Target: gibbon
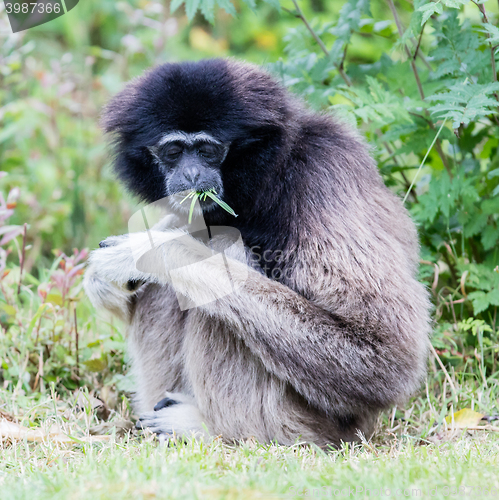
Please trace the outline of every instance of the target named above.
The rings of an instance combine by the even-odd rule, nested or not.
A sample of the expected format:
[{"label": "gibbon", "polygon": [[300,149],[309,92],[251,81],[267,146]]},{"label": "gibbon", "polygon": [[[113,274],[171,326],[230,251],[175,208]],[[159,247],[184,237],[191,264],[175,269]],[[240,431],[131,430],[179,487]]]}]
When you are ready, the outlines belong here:
[{"label": "gibbon", "polygon": [[[211,434],[232,441],[251,437],[288,445],[300,440],[323,446],[359,439],[359,433],[370,437],[380,411],[403,402],[417,390],[426,373],[430,326],[428,292],[416,279],[419,247],[416,229],[399,198],[385,187],[368,147],[356,132],[330,115],[312,112],[268,73],[255,66],[227,59],[160,65],[130,83],[110,101],[103,114],[103,128],[114,139],[114,170],[125,186],[147,204],[167,199],[173,215],[165,222],[134,236],[134,249],[129,235],[108,238],[92,253],[84,287],[93,304],[113,312],[125,322],[136,385],[135,406],[141,426],[163,435]],[[228,245],[225,234],[213,235],[209,242],[175,222],[175,214],[184,218],[190,203],[179,203],[178,192],[212,190],[237,213],[237,219],[209,197],[198,202],[207,228],[231,227],[239,232],[241,245]],[[136,251],[145,255],[152,234],[158,243],[155,256],[159,271],[137,264]],[[234,291],[209,302],[205,295],[224,287],[228,268]],[[226,261],[207,258],[229,246]],[[195,307],[180,307],[179,296],[188,298]]]}]

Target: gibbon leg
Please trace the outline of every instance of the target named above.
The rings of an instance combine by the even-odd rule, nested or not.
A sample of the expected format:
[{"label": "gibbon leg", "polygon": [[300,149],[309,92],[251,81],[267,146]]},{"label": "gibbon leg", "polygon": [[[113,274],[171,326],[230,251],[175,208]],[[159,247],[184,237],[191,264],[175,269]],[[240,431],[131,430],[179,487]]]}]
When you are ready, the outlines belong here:
[{"label": "gibbon leg", "polygon": [[148,283],[136,293],[132,319],[128,333],[128,351],[132,361],[132,372],[135,387],[134,408],[138,415],[153,411],[156,404],[165,397],[166,391],[175,392],[182,392],[189,396],[191,391],[185,377],[182,349],[184,338],[184,325],[187,312],[183,312],[179,309],[176,295],[169,286]]},{"label": "gibbon leg", "polygon": [[[317,422],[317,416],[311,419],[312,413],[305,411],[306,403],[286,382],[279,379],[265,369],[259,358],[255,356],[229,327],[220,321],[214,320],[200,311],[192,311],[186,323],[186,334],[184,346],[185,368],[201,418],[209,431],[213,436],[222,435],[228,441],[254,437],[263,442],[275,440],[282,444],[293,444],[299,439],[318,442],[316,431],[324,430]],[[330,425],[323,419],[326,426]]]}]

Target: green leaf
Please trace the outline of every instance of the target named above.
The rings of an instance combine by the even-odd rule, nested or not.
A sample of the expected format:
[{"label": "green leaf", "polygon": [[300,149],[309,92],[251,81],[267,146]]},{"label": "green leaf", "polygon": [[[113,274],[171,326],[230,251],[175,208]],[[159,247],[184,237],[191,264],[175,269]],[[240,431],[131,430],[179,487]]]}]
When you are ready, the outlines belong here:
[{"label": "green leaf", "polygon": [[368,85],[367,89],[356,87],[341,86],[337,88],[337,92],[351,100],[354,105],[353,112],[366,123],[373,122],[378,126],[382,126],[394,123],[413,123],[407,110],[414,105],[412,100],[405,99],[389,90],[386,90],[380,81],[370,76],[366,76],[366,81]]},{"label": "green leaf", "polygon": [[170,7],[170,12],[173,13],[184,3],[184,0],[171,0]]},{"label": "green leaf", "polygon": [[107,366],[107,359],[98,358],[97,359],[93,359],[85,361],[83,363],[89,371],[94,372],[100,372],[104,370]]},{"label": "green leaf", "polygon": [[481,208],[483,212],[489,215],[498,214],[499,214],[499,199],[487,199],[489,200],[484,200],[481,205]]},{"label": "green leaf", "polygon": [[214,0],[201,0],[200,10],[205,19],[212,24],[214,24],[215,18],[214,12],[215,4]]},{"label": "green leaf", "polygon": [[[263,0],[264,2],[270,5],[279,11],[281,10],[281,7],[280,0]],[[253,4],[252,0],[244,0],[246,4],[252,2]]]},{"label": "green leaf", "polygon": [[192,221],[192,217],[196,202],[198,202],[199,196],[199,195],[197,196],[193,196],[192,199],[190,207],[189,214],[188,223],[190,224]]},{"label": "green leaf", "polygon": [[220,7],[220,8],[224,9],[227,13],[235,17],[237,13],[235,8],[230,0],[216,0],[216,1]]},{"label": "green leaf", "polygon": [[218,198],[214,189],[210,189],[206,191],[192,191],[183,198],[180,203],[182,203],[187,199],[192,198],[189,213],[188,223],[190,224],[192,221],[192,217],[196,202],[200,200],[204,201],[208,197],[214,201],[222,208],[228,212],[235,217],[237,217],[237,215],[231,207],[226,203]]},{"label": "green leaf", "polygon": [[499,28],[496,26],[489,23],[486,23],[482,25],[485,29],[483,30],[478,30],[484,33],[487,33],[489,36],[487,40],[489,44],[494,45],[495,45],[499,44]]},{"label": "green leaf", "polygon": [[200,1],[201,0],[185,0],[185,8],[186,14],[190,22],[193,19],[199,7]]},{"label": "green leaf", "polygon": [[443,3],[446,7],[459,9],[460,8],[467,4],[471,0],[442,0]]},{"label": "green leaf", "polygon": [[488,294],[488,298],[492,306],[499,306],[499,287],[496,287],[496,288],[489,292]]},{"label": "green leaf", "polygon": [[[228,13],[234,16],[237,14],[233,4],[230,0],[172,0],[170,7],[170,11],[173,12],[178,9],[181,5],[185,5],[185,10],[189,21],[192,21],[198,10],[200,10],[202,14],[209,22],[213,24],[215,19],[214,15],[215,7],[217,6],[223,9]],[[254,0],[243,0],[252,8],[254,8],[255,4]]]},{"label": "green leaf", "polygon": [[483,85],[472,83],[466,81],[450,87],[448,92],[435,94],[426,98],[427,101],[440,101],[440,104],[430,107],[429,110],[439,117],[449,116],[453,121],[453,128],[458,128],[462,124],[466,126],[471,122],[495,112],[495,108],[499,105],[498,101],[493,97],[493,93],[499,91],[499,82],[495,82]]},{"label": "green leaf", "polygon": [[477,291],[469,294],[468,293],[468,297],[472,302],[474,313],[475,315],[485,310],[489,307],[490,303],[487,297],[488,294],[482,291]]},{"label": "green leaf", "polygon": [[30,322],[26,331],[26,338],[30,337],[33,330],[38,321],[44,312],[49,306],[49,305],[45,303],[40,305],[36,313],[32,318]]},{"label": "green leaf", "polygon": [[416,10],[423,13],[421,25],[424,25],[432,15],[437,14],[443,14],[443,8],[441,2],[430,2],[430,3],[423,5]]},{"label": "green leaf", "polygon": [[499,229],[498,229],[491,225],[488,225],[482,233],[481,240],[485,250],[488,250],[494,247],[499,239]]},{"label": "green leaf", "polygon": [[[490,55],[483,50],[483,38],[479,34],[475,32],[468,19],[464,19],[462,25],[459,16],[459,11],[454,9],[447,12],[442,24],[433,23],[437,29],[436,36],[438,43],[434,49],[429,53],[436,64],[434,75],[435,79],[447,75],[469,79],[472,75],[485,73],[490,66]],[[487,75],[484,81],[489,81],[491,75]],[[443,86],[448,88],[448,83]]]},{"label": "green leaf", "polygon": [[256,7],[256,1],[254,0],[241,0],[253,11],[255,11]]},{"label": "green leaf", "polygon": [[237,217],[237,215],[234,211],[228,204],[221,200],[211,191],[209,191],[205,192],[205,194],[216,202],[222,208],[235,217]]},{"label": "green leaf", "polygon": [[15,307],[11,305],[5,303],[1,303],[3,304],[0,304],[0,309],[1,309],[9,316],[15,316],[17,313],[17,311]]}]

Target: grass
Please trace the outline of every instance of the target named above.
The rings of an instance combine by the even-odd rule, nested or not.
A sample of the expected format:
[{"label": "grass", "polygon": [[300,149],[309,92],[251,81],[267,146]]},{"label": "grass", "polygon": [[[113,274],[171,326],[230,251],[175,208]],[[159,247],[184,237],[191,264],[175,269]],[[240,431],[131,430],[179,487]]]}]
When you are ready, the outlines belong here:
[{"label": "grass", "polygon": [[[2,453],[0,483],[2,500],[33,499],[89,499],[96,500],[167,498],[197,499],[204,498],[236,499],[316,497],[323,498],[405,497],[397,490],[410,492],[406,497],[439,498],[484,498],[476,490],[483,487],[499,490],[499,477],[497,473],[499,447],[497,441],[477,443],[474,439],[464,439],[439,446],[416,447],[410,439],[402,441],[375,454],[358,446],[327,454],[310,448],[289,448],[259,445],[248,442],[236,448],[223,445],[219,442],[180,444],[170,447],[159,447],[150,440],[143,441],[129,440],[101,445],[85,445],[69,449],[60,449],[51,445],[35,447],[23,443]],[[461,490],[465,487],[468,495],[456,494]],[[344,492],[353,490],[358,494],[350,495]]]},{"label": "grass", "polygon": [[[153,435],[138,435],[135,430],[120,437],[112,430],[102,441],[92,442],[91,435],[100,421],[87,393],[64,402],[57,394],[30,395],[16,394],[2,390],[0,394],[0,410],[21,415],[18,422],[26,427],[39,426],[45,430],[57,428],[59,432],[72,436],[71,442],[62,444],[53,439],[47,439],[43,442],[31,442],[26,439],[0,441],[0,500],[35,499],[90,499],[94,500],[174,498],[187,499],[331,498],[491,498],[499,496],[499,433],[446,428],[445,420],[438,422],[440,413],[446,415],[435,406],[445,401],[434,396],[416,398],[404,409],[385,415],[373,440],[345,446],[340,450],[321,450],[312,446],[297,445],[290,447],[258,444],[251,439],[232,447],[216,439],[212,442],[177,442],[168,446],[159,444]],[[478,393],[470,387],[458,387],[460,397],[481,398],[474,409],[486,412],[484,405],[495,408],[497,394],[491,389]],[[130,418],[125,399],[120,411],[112,413],[111,422]],[[478,488],[490,488],[497,495],[487,495]]]},{"label": "grass", "polygon": [[179,203],[183,203],[187,199],[191,199],[191,202],[189,212],[188,223],[191,223],[196,201],[200,200],[205,201],[207,197],[211,198],[214,201],[222,208],[229,213],[235,217],[237,217],[237,215],[231,207],[217,196],[216,190],[212,188],[206,191],[192,191],[184,197],[184,199]]}]

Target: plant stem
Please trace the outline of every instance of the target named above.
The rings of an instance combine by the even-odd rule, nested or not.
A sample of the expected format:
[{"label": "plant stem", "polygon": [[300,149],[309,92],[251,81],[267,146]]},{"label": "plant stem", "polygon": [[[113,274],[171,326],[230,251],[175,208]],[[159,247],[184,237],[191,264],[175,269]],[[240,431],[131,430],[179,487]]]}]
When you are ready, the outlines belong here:
[{"label": "plant stem", "polygon": [[[422,38],[426,24],[426,22],[425,22],[421,30],[420,35],[418,39],[417,46],[416,46],[413,58],[414,61],[418,55],[419,52],[422,39]],[[430,68],[431,70],[431,67]]]},{"label": "plant stem", "polygon": [[403,200],[403,204],[406,201],[408,196],[412,189],[421,170],[424,165],[427,158],[433,147],[437,142],[438,141],[438,137],[444,126],[447,120],[447,117],[446,117],[439,129],[432,143],[426,153],[419,167],[405,196]]},{"label": "plant stem", "polygon": [[438,354],[431,343],[429,343],[431,352],[437,361],[444,374],[444,375],[448,382],[451,388],[455,402],[458,403],[458,397],[456,389],[450,376],[447,370],[441,360]]},{"label": "plant stem", "polygon": [[[494,46],[490,45],[491,61],[491,65],[493,81],[497,83],[497,73],[495,61]],[[483,23],[489,24],[489,22],[485,7],[483,4],[478,4],[476,1],[472,0],[477,6],[480,11],[481,15],[482,15]],[[494,92],[495,99],[499,101],[499,94],[496,92]],[[487,31],[486,35],[487,39],[490,39],[490,35]]]},{"label": "plant stem", "polygon": [[[424,100],[425,98],[424,92],[414,58],[412,56],[407,46],[404,45],[406,53],[409,59],[410,63],[416,82],[421,99]],[[438,138],[435,144],[435,148],[440,157],[445,168],[451,180],[454,179],[446,156],[442,149],[440,140]],[[394,18],[400,38],[402,37],[404,32],[402,25],[394,4],[392,0],[388,0],[388,4]],[[430,121],[430,128],[435,129],[435,127],[432,121]],[[424,114],[428,114],[427,110],[424,110]]]},{"label": "plant stem", "polygon": [[79,335],[77,325],[77,321],[76,302],[74,305],[74,316],[75,338],[75,351],[76,371],[76,375],[78,382],[78,386],[79,384],[80,377],[79,372]]},{"label": "plant stem", "polygon": [[17,295],[19,295],[20,291],[23,273],[25,258],[26,243],[27,227],[27,223],[24,224],[23,234],[23,238],[22,249],[20,265],[20,272],[18,286],[17,291]]},{"label": "plant stem", "polygon": [[[330,54],[323,42],[311,26],[297,2],[297,0],[292,0],[297,13],[296,17],[300,18],[306,27],[325,55],[329,58]],[[351,81],[347,74],[344,71],[343,66],[344,58],[339,65],[336,65],[340,75],[348,86],[352,85]],[[287,9],[282,9],[288,12],[291,12]],[[346,55],[346,49],[345,52]]]},{"label": "plant stem", "polygon": [[[411,54],[407,46],[404,45],[405,50],[410,62],[412,70],[414,74],[418,88],[419,93],[422,100],[426,99],[424,93],[422,86],[414,59]],[[402,37],[404,32],[402,25],[394,4],[392,0],[388,0],[388,4],[394,18],[397,28],[400,37]]]}]

